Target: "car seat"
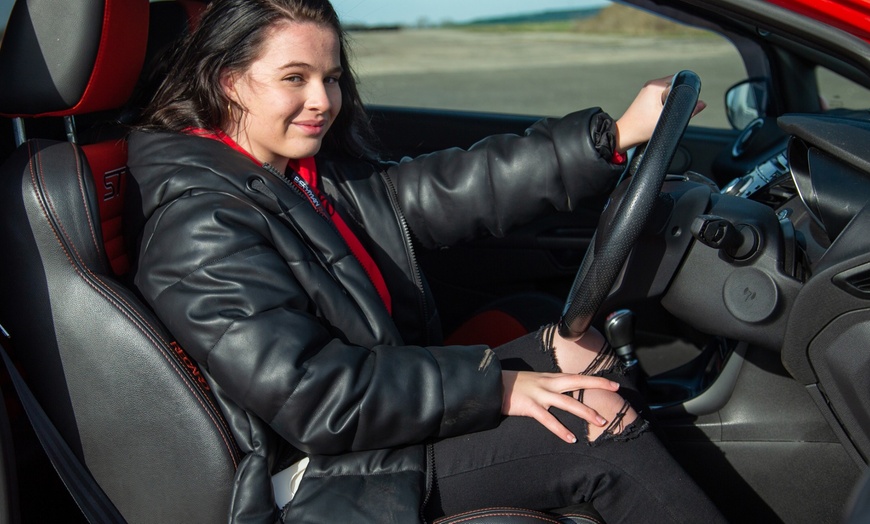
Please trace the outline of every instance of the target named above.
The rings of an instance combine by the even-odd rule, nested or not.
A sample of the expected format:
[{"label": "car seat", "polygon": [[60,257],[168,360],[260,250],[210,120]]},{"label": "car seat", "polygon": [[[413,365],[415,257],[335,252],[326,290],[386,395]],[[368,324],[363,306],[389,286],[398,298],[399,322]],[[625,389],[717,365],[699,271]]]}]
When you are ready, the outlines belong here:
[{"label": "car seat", "polygon": [[[15,4],[0,52],[0,115],[12,118],[64,118],[70,140],[24,139],[21,127],[17,129],[18,147],[0,167],[0,237],[5,249],[0,261],[0,323],[9,334],[8,345],[37,399],[72,450],[128,522],[219,522],[228,520],[234,482],[245,454],[256,445],[232,431],[213,399],[218,392],[148,308],[125,283],[131,262],[123,232],[125,194],[137,188],[127,185],[126,144],[120,137],[93,144],[79,144],[73,117],[118,109],[128,101],[144,60],[150,7],[148,0],[20,0]],[[565,515],[497,508],[444,519],[440,522],[601,522],[586,508],[571,508]]]},{"label": "car seat", "polygon": [[[0,263],[0,321],[9,333],[11,348],[35,395],[69,445],[127,520],[144,522],[225,521],[233,479],[241,454],[212,397],[207,383],[152,314],[117,277],[130,267],[120,226],[126,177],[126,147],[123,140],[87,145],[36,139],[21,144],[0,169],[0,207],[5,213],[0,230],[6,249]],[[149,8],[147,0],[79,0],[62,2],[31,0],[15,4],[0,53],[0,112],[9,117],[67,117],[123,106],[137,79],[145,51]]]}]

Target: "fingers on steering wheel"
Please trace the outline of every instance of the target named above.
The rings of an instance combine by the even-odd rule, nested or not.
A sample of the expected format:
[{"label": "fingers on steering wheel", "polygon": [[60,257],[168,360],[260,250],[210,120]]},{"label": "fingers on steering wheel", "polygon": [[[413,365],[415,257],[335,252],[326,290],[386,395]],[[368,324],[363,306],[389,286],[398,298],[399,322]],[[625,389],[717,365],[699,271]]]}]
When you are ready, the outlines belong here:
[{"label": "fingers on steering wheel", "polygon": [[672,87],[670,79],[665,83],[665,87],[661,95],[661,101],[662,105],[664,105],[670,93]]}]

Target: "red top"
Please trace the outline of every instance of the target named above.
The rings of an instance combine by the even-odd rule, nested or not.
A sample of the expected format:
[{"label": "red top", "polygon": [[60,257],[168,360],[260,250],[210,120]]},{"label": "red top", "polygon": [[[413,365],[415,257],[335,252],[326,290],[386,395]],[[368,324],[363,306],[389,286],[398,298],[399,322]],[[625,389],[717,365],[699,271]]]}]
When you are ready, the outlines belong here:
[{"label": "red top", "polygon": [[[322,208],[326,215],[332,222],[366,272],[390,314],[392,314],[391,297],[382,274],[374,260],[326,196],[318,188],[318,177],[316,163],[313,157],[295,160],[291,159],[288,166],[300,176],[303,182],[300,188],[305,196],[309,198],[313,206]],[[190,129],[187,133],[220,141],[246,156],[259,166],[264,165],[221,130],[212,131],[203,129]],[[312,196],[320,201],[311,201]]]}]

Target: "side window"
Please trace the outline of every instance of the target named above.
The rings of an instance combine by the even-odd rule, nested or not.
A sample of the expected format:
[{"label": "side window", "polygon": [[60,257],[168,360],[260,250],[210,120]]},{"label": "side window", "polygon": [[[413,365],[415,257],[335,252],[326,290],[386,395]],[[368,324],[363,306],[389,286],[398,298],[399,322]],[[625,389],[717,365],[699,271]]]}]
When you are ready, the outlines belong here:
[{"label": "side window", "polygon": [[817,79],[820,93],[824,109],[841,109],[864,110],[870,109],[870,89],[845,78],[819,65],[817,69]]},{"label": "side window", "polygon": [[0,0],[0,42],[2,42],[2,38],[5,32],[5,30],[11,11],[13,4],[13,0]]},{"label": "side window", "polygon": [[369,2],[335,0],[335,5],[348,28],[353,63],[361,82],[360,89],[367,104],[552,116],[560,116],[583,107],[600,106],[616,117],[623,113],[645,80],[666,76],[684,68],[696,71],[702,79],[702,97],[710,107],[692,121],[694,125],[729,129],[724,109],[724,93],[728,87],[747,76],[740,54],[729,41],[714,33],[691,28],[630,7],[602,0],[591,9],[587,0],[560,1],[560,5],[576,4],[575,8],[516,15],[494,13],[468,22],[432,22],[432,3],[408,0],[402,4],[402,10],[418,9],[417,15],[407,15],[404,23],[384,25],[365,24]]}]

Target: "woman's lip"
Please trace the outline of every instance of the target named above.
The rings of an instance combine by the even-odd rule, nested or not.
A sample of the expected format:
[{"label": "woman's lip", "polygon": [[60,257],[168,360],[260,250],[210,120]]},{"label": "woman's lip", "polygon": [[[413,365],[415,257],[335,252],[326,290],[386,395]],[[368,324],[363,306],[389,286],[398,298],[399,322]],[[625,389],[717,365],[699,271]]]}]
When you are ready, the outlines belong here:
[{"label": "woman's lip", "polygon": [[294,122],[294,126],[295,125],[300,128],[304,131],[310,134],[320,134],[324,130],[326,126],[326,122],[309,121],[307,122]]}]

